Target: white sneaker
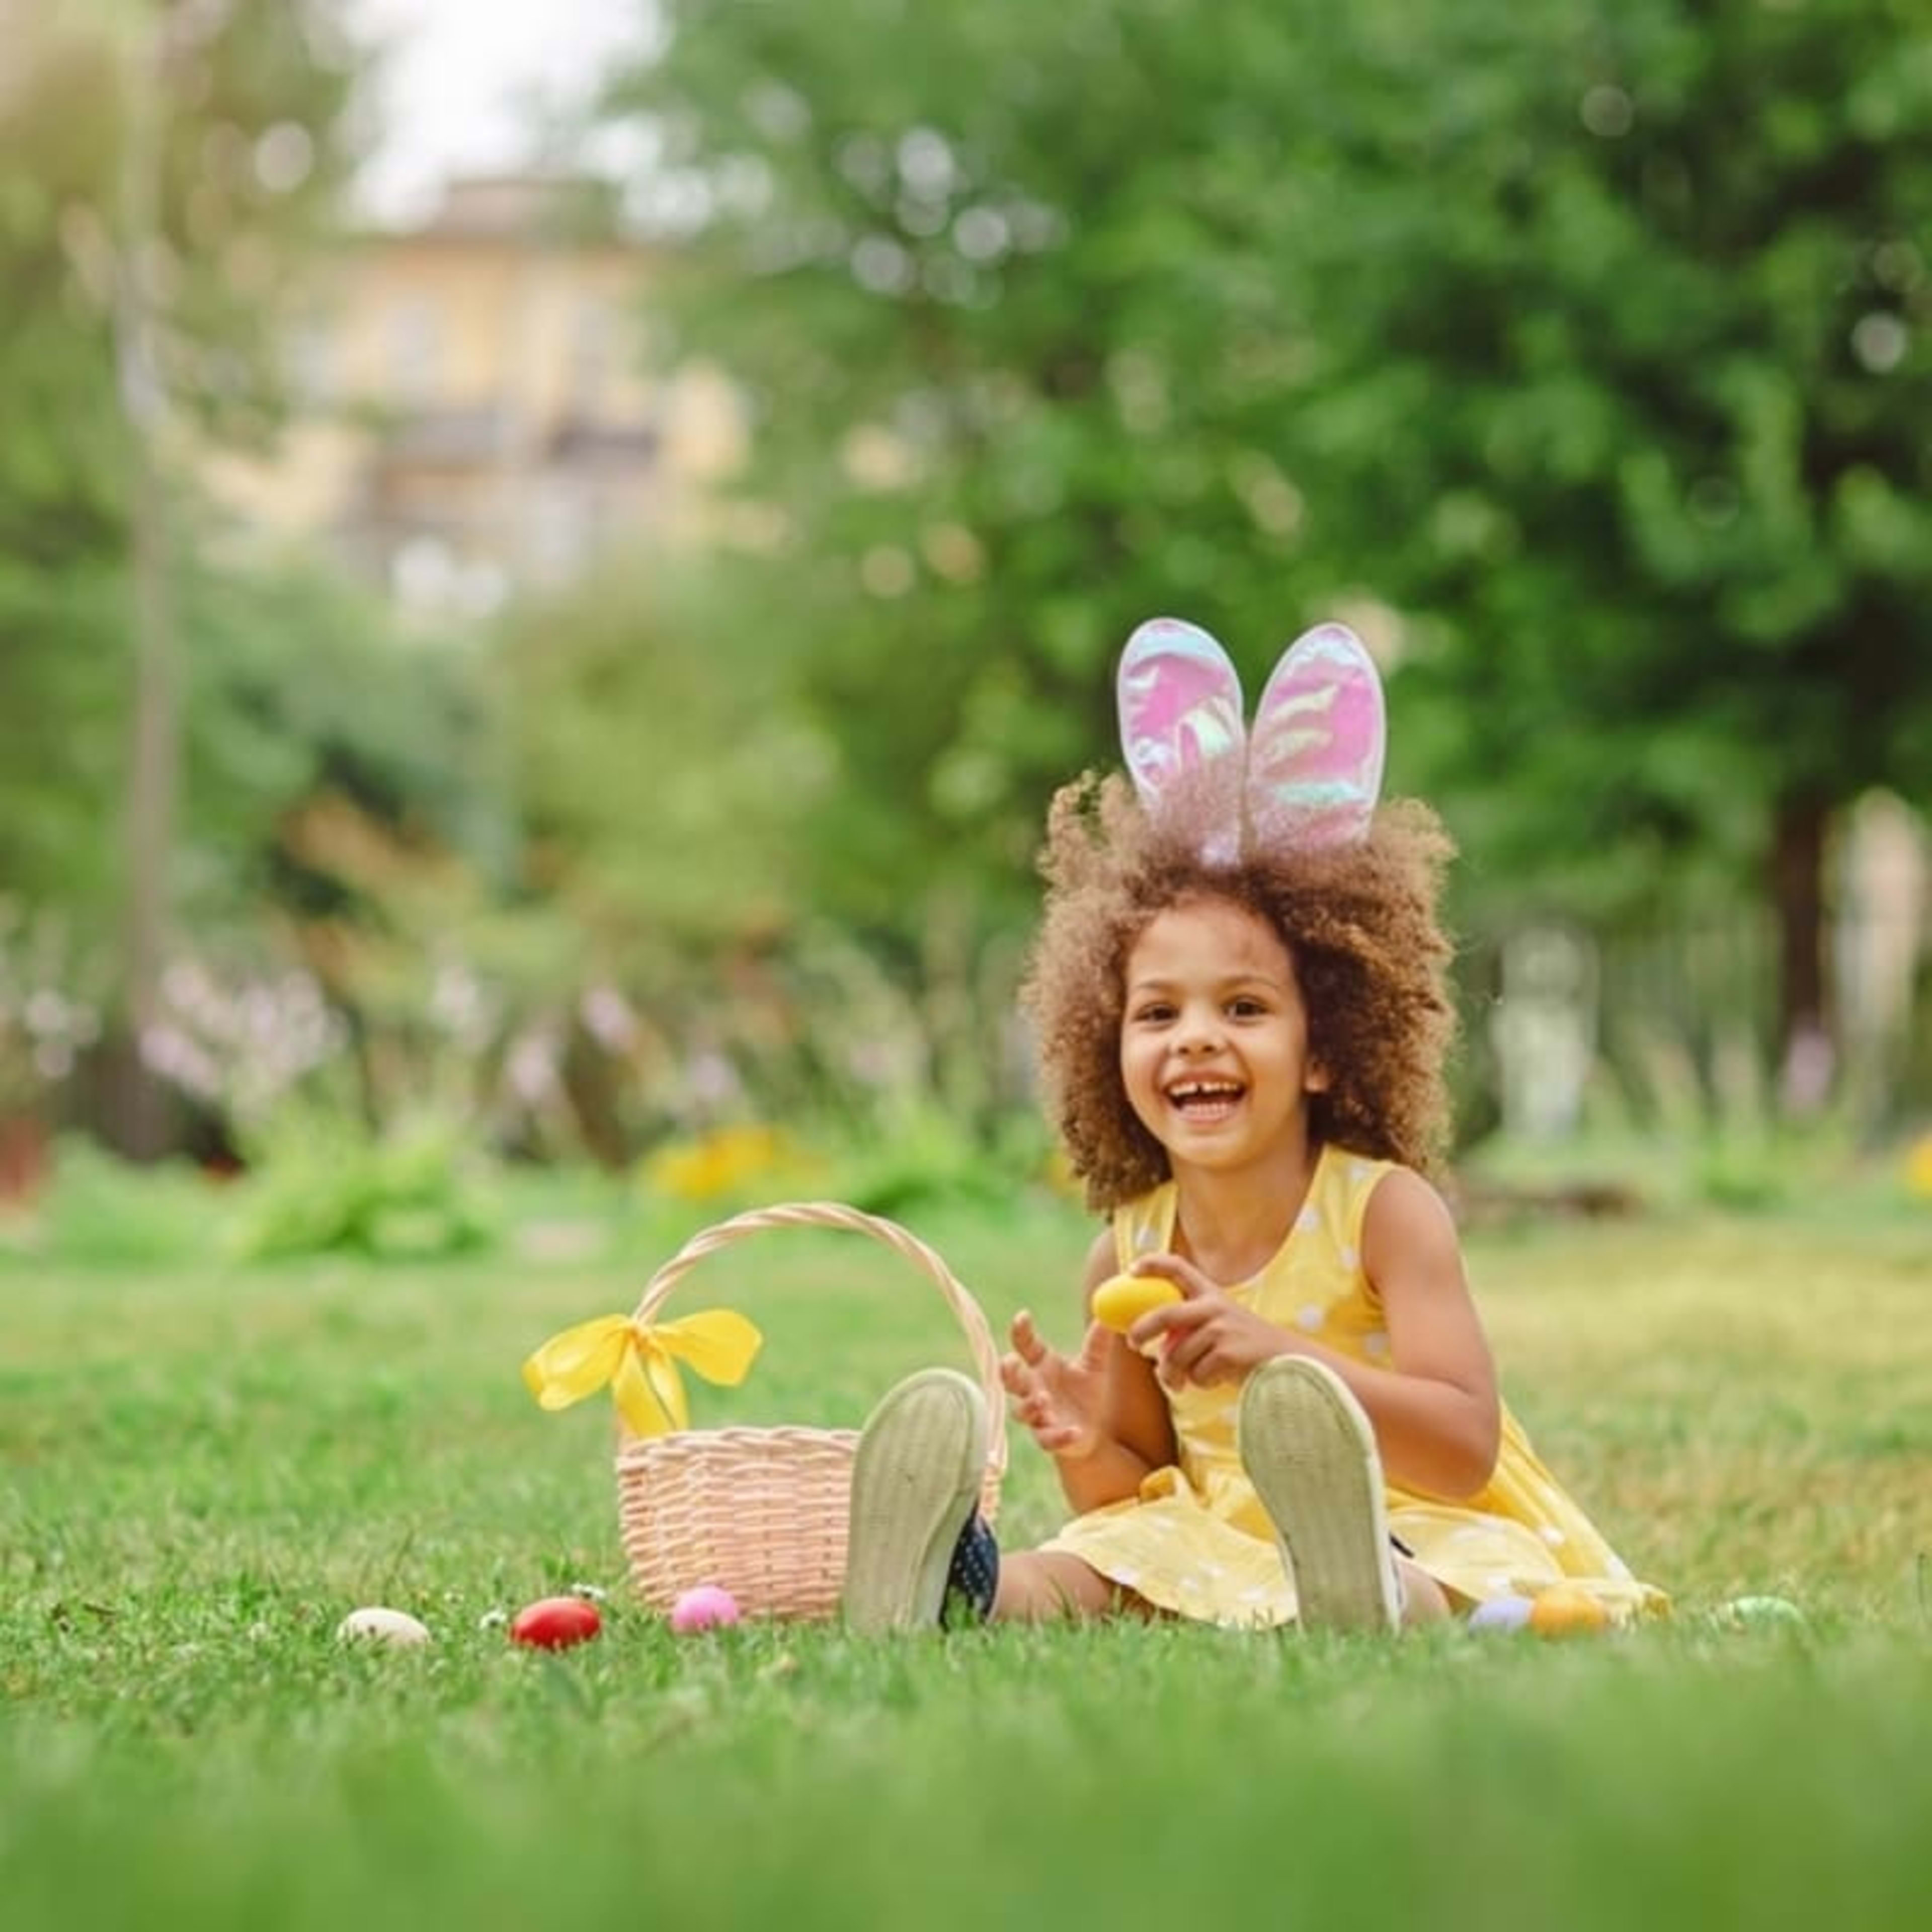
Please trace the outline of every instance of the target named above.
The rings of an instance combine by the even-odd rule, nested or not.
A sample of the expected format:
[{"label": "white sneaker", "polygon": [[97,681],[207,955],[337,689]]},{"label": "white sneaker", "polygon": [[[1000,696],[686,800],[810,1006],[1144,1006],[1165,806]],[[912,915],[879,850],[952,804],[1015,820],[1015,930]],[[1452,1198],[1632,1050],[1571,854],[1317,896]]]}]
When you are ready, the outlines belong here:
[{"label": "white sneaker", "polygon": [[984,1396],[973,1381],[950,1370],[917,1372],[892,1388],[874,1409],[860,1438],[853,1470],[848,1548],[842,1604],[847,1627],[866,1634],[908,1628],[938,1628],[954,1550],[978,1500],[987,1451],[988,1423]]},{"label": "white sneaker", "polygon": [[1274,1359],[1252,1372],[1241,1393],[1236,1435],[1240,1460],[1275,1527],[1282,1558],[1295,1587],[1303,1629],[1394,1630],[1400,1625],[1402,1598],[1387,1522],[1383,1475],[1371,1424],[1358,1400],[1336,1373],[1309,1357],[1286,1356]]}]

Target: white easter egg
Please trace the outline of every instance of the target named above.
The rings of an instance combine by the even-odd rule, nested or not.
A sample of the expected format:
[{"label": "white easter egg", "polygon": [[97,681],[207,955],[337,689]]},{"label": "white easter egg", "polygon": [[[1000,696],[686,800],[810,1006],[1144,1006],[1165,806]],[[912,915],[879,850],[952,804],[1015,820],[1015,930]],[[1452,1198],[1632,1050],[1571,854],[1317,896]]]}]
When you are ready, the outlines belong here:
[{"label": "white easter egg", "polygon": [[384,1606],[364,1606],[350,1612],[339,1624],[336,1634],[339,1640],[370,1640],[397,1646],[416,1646],[428,1642],[431,1634],[426,1625],[409,1613]]}]

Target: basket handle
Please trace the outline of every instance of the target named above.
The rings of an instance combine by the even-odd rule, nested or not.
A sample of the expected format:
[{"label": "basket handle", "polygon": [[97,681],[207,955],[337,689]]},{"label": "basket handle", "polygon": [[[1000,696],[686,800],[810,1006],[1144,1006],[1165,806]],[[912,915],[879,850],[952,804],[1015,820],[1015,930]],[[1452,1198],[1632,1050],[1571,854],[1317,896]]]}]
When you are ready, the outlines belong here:
[{"label": "basket handle", "polygon": [[680,1280],[704,1257],[758,1233],[790,1226],[839,1228],[868,1235],[912,1263],[937,1286],[965,1336],[986,1402],[989,1434],[983,1490],[992,1494],[1007,1467],[1006,1404],[1000,1371],[1000,1356],[981,1309],[934,1250],[896,1222],[835,1202],[803,1202],[776,1204],[742,1213],[698,1232],[654,1273],[643,1292],[634,1318],[641,1324],[653,1319]]}]

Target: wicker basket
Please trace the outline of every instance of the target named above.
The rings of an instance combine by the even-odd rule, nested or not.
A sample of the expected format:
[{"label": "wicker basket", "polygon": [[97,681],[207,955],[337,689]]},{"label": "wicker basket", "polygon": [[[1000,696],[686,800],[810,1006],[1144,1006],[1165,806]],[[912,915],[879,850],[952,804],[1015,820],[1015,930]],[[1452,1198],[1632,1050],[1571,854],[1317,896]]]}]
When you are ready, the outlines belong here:
[{"label": "wicker basket", "polygon": [[[844,1570],[855,1430],[793,1426],[686,1430],[622,1441],[616,1464],[622,1538],[634,1587],[651,1606],[667,1612],[684,1591],[703,1582],[728,1588],[746,1615],[802,1619],[829,1618],[837,1610]],[[698,1233],[650,1279],[636,1311],[639,1322],[653,1320],[676,1284],[701,1259],[748,1236],[789,1226],[841,1228],[869,1235],[911,1262],[938,1288],[963,1330],[988,1406],[990,1435],[980,1507],[989,1520],[994,1515],[1006,1462],[1005,1417],[996,1348],[979,1305],[934,1252],[897,1224],[833,1202],[782,1204],[746,1213]]]}]

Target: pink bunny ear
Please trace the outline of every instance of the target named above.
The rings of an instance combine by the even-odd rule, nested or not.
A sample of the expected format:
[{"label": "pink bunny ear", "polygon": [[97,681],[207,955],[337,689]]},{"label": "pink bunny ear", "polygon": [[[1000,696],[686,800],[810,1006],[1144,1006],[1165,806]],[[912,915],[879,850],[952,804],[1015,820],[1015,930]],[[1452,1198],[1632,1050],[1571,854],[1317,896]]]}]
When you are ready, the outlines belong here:
[{"label": "pink bunny ear", "polygon": [[1122,751],[1137,791],[1150,816],[1178,806],[1183,799],[1202,814],[1202,856],[1213,862],[1231,861],[1239,851],[1244,732],[1239,676],[1220,645],[1205,632],[1181,620],[1161,617],[1142,623],[1124,648],[1116,678]]},{"label": "pink bunny ear", "polygon": [[1373,662],[1354,634],[1337,623],[1309,631],[1290,646],[1277,664],[1258,707],[1247,763],[1247,805],[1256,836],[1264,842],[1324,845],[1358,840],[1365,834],[1379,795],[1385,754],[1385,716],[1381,682]]}]

